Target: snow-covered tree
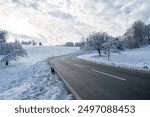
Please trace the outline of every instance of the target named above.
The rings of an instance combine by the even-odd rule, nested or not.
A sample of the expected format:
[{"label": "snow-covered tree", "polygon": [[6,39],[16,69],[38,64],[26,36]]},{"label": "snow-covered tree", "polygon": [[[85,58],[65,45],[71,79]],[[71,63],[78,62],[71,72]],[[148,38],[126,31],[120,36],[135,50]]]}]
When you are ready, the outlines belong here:
[{"label": "snow-covered tree", "polygon": [[111,38],[108,40],[106,40],[108,41],[103,44],[103,50],[105,54],[107,54],[108,58],[108,62],[110,58],[110,54],[113,53],[119,53],[120,52],[120,48],[119,50],[118,47],[119,44],[117,39],[114,39],[113,37]]},{"label": "snow-covered tree", "polygon": [[126,41],[128,43],[128,47],[131,48],[138,48],[142,46],[147,44],[147,26],[143,23],[145,22],[140,21],[136,21],[136,23],[135,21],[131,27],[127,29],[127,31],[124,35],[123,37]]},{"label": "snow-covered tree", "polygon": [[131,28],[133,29],[133,39],[135,39],[135,41],[136,47],[140,47],[141,45],[145,45],[146,43],[146,24],[145,26],[144,22],[140,21],[136,21],[136,23],[135,21]]},{"label": "snow-covered tree", "polygon": [[94,32],[92,33],[91,33],[87,39],[86,44],[87,48],[98,51],[98,52],[101,57],[101,51],[103,48],[103,46],[102,46],[110,37],[107,33],[103,32]]},{"label": "snow-covered tree", "polygon": [[1,43],[0,46],[0,55],[2,55],[2,57],[1,62],[5,63],[6,67],[9,63],[9,61],[16,61],[19,57],[23,57],[27,56],[27,53],[25,49],[23,49],[22,45],[19,43]]},{"label": "snow-covered tree", "polygon": [[123,44],[125,48],[135,48],[136,47],[136,43],[134,38],[133,40],[133,29],[132,28],[128,28],[126,32],[123,36],[123,41],[124,39]]},{"label": "snow-covered tree", "polygon": [[6,42],[7,32],[8,31],[0,30],[0,43],[5,42]]},{"label": "snow-covered tree", "polygon": [[31,41],[26,41],[22,40],[21,43],[23,45],[31,45]]},{"label": "snow-covered tree", "polygon": [[42,42],[39,42],[39,46],[43,46]]},{"label": "snow-covered tree", "polygon": [[86,46],[85,48],[86,44],[86,38],[82,37],[79,43],[80,45],[80,49],[82,50],[86,50]]},{"label": "snow-covered tree", "polygon": [[150,24],[148,25],[147,26],[147,41],[149,45],[150,43]]},{"label": "snow-covered tree", "polygon": [[35,40],[32,40],[32,45],[36,45],[36,44]]}]

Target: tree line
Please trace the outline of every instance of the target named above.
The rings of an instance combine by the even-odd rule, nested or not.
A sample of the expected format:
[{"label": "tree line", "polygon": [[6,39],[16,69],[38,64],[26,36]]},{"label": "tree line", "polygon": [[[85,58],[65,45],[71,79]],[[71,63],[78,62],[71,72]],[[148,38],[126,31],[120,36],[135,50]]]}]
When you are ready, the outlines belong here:
[{"label": "tree line", "polygon": [[82,39],[80,43],[80,48],[86,50],[96,50],[100,56],[102,56],[102,52],[108,55],[108,59],[109,61],[110,53],[114,52],[119,53],[120,53],[120,51],[125,49],[128,48],[139,48],[144,46],[150,44],[150,24],[146,25],[144,22],[140,21],[135,21],[127,30],[123,35],[124,36],[114,37],[105,32],[94,32],[90,33],[87,37],[83,38]]},{"label": "tree line", "polygon": [[64,46],[71,47],[81,47],[81,42],[74,42],[76,43],[70,42],[66,42]]},{"label": "tree line", "polygon": [[133,23],[131,27],[130,26],[121,38],[122,38],[122,43],[125,48],[139,48],[148,44],[150,44],[150,24],[146,25],[144,22],[140,21],[137,21]]},{"label": "tree line", "polygon": [[20,41],[16,39],[15,42],[18,43],[22,44],[23,45],[36,45],[43,46],[42,42],[37,42],[34,40],[30,41],[26,41],[22,40],[20,43]]}]

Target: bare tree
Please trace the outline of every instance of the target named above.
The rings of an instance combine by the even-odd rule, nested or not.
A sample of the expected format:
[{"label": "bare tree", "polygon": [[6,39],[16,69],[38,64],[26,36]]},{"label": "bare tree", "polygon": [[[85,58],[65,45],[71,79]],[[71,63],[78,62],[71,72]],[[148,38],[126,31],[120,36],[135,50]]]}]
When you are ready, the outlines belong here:
[{"label": "bare tree", "polygon": [[139,21],[135,21],[131,27],[127,29],[126,33],[123,35],[123,39],[126,40],[123,42],[125,42],[127,47],[130,48],[138,48],[142,46],[147,44],[147,26],[143,23],[145,22]]},{"label": "bare tree", "polygon": [[94,32],[92,33],[91,33],[87,39],[86,44],[87,42],[87,45],[90,49],[95,50],[99,53],[100,56],[102,56],[101,53],[102,48],[103,50],[103,46],[102,46],[110,37],[107,33],[103,32]]},{"label": "bare tree", "polygon": [[136,47],[136,43],[134,38],[133,37],[133,29],[132,28],[128,28],[126,32],[123,36],[123,41],[124,39],[123,44],[125,48],[135,48]]},{"label": "bare tree", "polygon": [[136,21],[136,23],[135,21],[131,28],[133,29],[133,38],[135,41],[135,46],[138,47],[139,47],[146,44],[146,24],[145,26],[144,22],[140,21]]},{"label": "bare tree", "polygon": [[147,26],[147,41],[149,45],[150,43],[150,24],[148,25]]}]

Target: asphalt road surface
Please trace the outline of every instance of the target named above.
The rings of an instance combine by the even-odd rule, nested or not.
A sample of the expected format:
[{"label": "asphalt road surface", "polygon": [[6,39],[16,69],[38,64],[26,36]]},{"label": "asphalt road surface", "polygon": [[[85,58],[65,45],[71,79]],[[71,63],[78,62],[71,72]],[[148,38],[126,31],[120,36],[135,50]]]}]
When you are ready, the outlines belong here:
[{"label": "asphalt road surface", "polygon": [[52,59],[50,59],[50,63],[55,67],[57,71],[65,80],[71,87],[80,98],[84,100],[150,100],[150,73],[136,71],[128,69],[114,67],[97,64],[78,59],[73,56],[62,56],[60,57],[56,57]]}]

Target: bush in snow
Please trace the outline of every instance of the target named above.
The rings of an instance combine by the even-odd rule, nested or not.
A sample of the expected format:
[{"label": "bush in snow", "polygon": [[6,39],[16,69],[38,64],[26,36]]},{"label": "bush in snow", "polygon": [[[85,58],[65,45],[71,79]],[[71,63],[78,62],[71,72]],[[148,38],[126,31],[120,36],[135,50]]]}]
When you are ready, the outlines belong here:
[{"label": "bush in snow", "polygon": [[25,49],[23,49],[22,45],[19,43],[0,43],[0,55],[2,55],[2,57],[1,62],[4,63],[6,64],[4,65],[8,65],[9,63],[9,61],[15,61],[20,57],[28,56],[27,55],[27,53]]}]

